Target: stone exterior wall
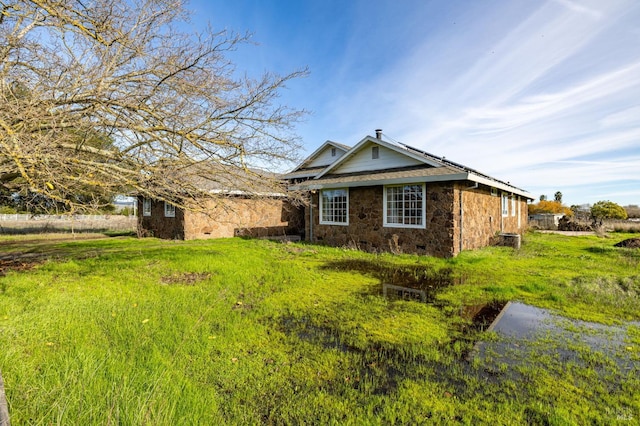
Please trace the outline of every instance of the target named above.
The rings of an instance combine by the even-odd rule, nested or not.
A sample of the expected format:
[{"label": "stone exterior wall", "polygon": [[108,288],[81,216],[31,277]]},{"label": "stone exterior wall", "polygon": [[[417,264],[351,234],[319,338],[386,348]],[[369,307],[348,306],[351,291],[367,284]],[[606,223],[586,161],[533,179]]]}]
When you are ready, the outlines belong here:
[{"label": "stone exterior wall", "polygon": [[[456,254],[453,246],[454,238],[454,226],[455,218],[453,213],[454,195],[452,183],[426,184],[426,229],[383,227],[383,186],[359,187],[349,189],[349,225],[320,225],[319,220],[319,192],[312,194],[313,212],[313,233],[311,241],[336,246],[348,246],[371,252],[388,251],[394,252],[423,254],[441,257],[450,257]],[[309,222],[309,207],[306,212],[306,235],[310,235]]]},{"label": "stone exterior wall", "polygon": [[504,233],[522,234],[527,226],[527,205],[525,199],[516,200],[515,209],[515,217],[512,213],[513,204],[509,200],[509,216],[502,217],[502,201],[500,192],[496,195],[492,195],[489,187],[482,186],[470,189],[462,184],[456,184],[456,191],[457,207],[459,221],[456,231],[456,241],[457,251],[480,248],[493,244],[497,234]]},{"label": "stone exterior wall", "polygon": [[[307,236],[312,235],[311,241],[336,246],[345,246],[373,252],[388,251],[393,252],[422,254],[443,257],[455,256],[463,250],[479,248],[494,244],[496,235],[503,233],[522,234],[527,225],[527,209],[526,200],[516,201],[516,216],[511,215],[512,205],[509,201],[509,216],[502,217],[501,195],[492,195],[489,187],[470,188],[469,182],[462,183],[444,182],[442,183],[426,183],[426,229],[383,227],[383,186],[349,188],[349,225],[320,225],[319,220],[319,191],[312,195],[313,231],[311,232],[309,219],[310,211],[308,206],[305,213],[305,232]],[[518,217],[518,203],[520,207]]]},{"label": "stone exterior wall", "polygon": [[143,208],[142,197],[138,197],[138,218],[139,222],[138,227],[139,234],[146,236],[151,236],[166,239],[184,239],[184,215],[181,209],[176,209],[175,213],[175,217],[165,217],[164,206],[164,202],[160,201],[152,200],[151,205],[151,216],[143,216]]},{"label": "stone exterior wall", "polygon": [[164,212],[164,202],[152,201],[152,207],[151,216],[143,216],[142,199],[138,199],[138,209],[139,229],[142,234],[167,239],[197,239],[220,238],[239,236],[250,236],[255,237],[297,235],[303,232],[304,222],[302,209],[292,205],[288,201],[281,199],[254,199],[239,197],[228,197],[216,203],[210,201],[208,213],[185,211],[176,208],[175,218],[165,217]]},{"label": "stone exterior wall", "polygon": [[281,199],[254,199],[238,197],[224,199],[217,203],[211,202],[208,209],[208,213],[187,212],[185,216],[185,239],[196,239],[219,238],[242,236],[260,237],[273,236],[296,235],[302,232],[303,225],[302,210]]}]

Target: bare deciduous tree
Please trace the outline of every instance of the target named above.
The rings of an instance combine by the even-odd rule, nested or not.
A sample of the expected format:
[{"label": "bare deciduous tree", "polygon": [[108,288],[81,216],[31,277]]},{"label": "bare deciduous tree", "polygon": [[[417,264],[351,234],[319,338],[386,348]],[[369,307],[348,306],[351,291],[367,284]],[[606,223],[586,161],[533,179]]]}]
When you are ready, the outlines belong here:
[{"label": "bare deciduous tree", "polygon": [[133,192],[157,199],[172,201],[179,206],[193,206],[192,200],[213,195],[207,188],[231,183],[250,192],[256,180],[261,182],[261,192],[268,188],[275,192],[277,182],[255,177],[252,167],[269,165],[272,169],[280,162],[296,159],[297,142],[291,128],[303,113],[278,105],[278,94],[288,80],[304,75],[306,71],[297,71],[285,76],[266,74],[258,79],[240,77],[225,55],[247,40],[247,36],[209,30],[201,33],[183,32],[190,15],[181,0],[0,0],[0,184],[10,191],[29,191],[66,204],[71,210],[85,207],[88,199],[78,200],[73,194],[96,193],[95,205],[107,194]]}]

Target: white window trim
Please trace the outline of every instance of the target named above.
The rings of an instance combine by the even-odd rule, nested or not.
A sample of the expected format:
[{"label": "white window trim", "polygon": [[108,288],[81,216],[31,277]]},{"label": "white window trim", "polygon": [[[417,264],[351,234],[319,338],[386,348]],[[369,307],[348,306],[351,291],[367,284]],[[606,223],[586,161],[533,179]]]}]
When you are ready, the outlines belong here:
[{"label": "white window trim", "polygon": [[518,229],[522,228],[521,227],[521,216],[522,218],[521,211],[521,207],[522,205],[521,200],[519,195],[517,199],[518,203],[517,205],[518,207],[518,215],[517,213]]},{"label": "white window trim", "polygon": [[508,217],[509,213],[509,198],[508,193],[503,192],[501,195],[501,211],[502,217]]},{"label": "white window trim", "polygon": [[516,196],[513,194],[511,194],[511,216],[514,217],[516,216]]},{"label": "white window trim", "polygon": [[[321,190],[319,193],[319,223],[322,225],[328,225],[349,226],[349,188],[336,188],[332,189]],[[346,216],[345,214],[346,221],[344,222],[327,221],[323,220],[323,197],[322,195],[324,191],[335,191],[338,190],[346,190]]]},{"label": "white window trim", "polygon": [[150,217],[152,213],[152,200],[148,198],[144,197],[142,201],[142,206],[143,216],[148,217]]},{"label": "white window trim", "polygon": [[[385,185],[383,193],[383,227],[392,228],[403,228],[422,229],[426,229],[426,189],[424,183],[411,183],[413,184],[389,185]],[[394,187],[399,187],[412,186],[417,185],[421,186],[422,190],[422,206],[421,225],[406,224],[388,223],[387,218],[387,188]]]},{"label": "white window trim", "polygon": [[176,207],[173,205],[165,201],[164,204],[164,216],[167,217],[175,217],[175,213]]}]

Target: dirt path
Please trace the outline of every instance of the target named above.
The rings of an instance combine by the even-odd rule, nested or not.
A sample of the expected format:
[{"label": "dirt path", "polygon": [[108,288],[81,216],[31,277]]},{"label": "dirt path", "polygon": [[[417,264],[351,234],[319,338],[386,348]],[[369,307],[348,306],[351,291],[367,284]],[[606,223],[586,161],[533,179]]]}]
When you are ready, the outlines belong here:
[{"label": "dirt path", "polygon": [[595,232],[591,231],[570,231],[548,230],[538,230],[535,232],[543,233],[547,233],[558,234],[568,236],[589,236],[596,235]]}]

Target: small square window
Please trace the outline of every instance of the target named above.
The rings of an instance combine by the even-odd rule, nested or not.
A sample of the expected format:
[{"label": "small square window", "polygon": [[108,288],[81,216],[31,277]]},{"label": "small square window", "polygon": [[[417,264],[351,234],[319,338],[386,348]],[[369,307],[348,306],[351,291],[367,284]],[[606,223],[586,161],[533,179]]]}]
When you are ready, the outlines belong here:
[{"label": "small square window", "polygon": [[175,217],[175,206],[165,201],[164,206],[165,217]]},{"label": "small square window", "polygon": [[373,148],[372,146],[372,159],[378,159],[379,157],[379,148],[378,146],[374,146]]}]

